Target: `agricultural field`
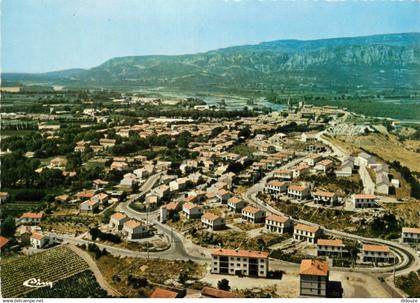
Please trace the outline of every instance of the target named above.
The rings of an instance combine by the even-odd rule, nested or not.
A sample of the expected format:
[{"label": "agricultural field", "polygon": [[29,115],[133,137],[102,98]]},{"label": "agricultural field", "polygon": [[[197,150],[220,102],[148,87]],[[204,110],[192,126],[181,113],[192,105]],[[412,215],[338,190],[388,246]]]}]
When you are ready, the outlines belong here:
[{"label": "agricultural field", "polygon": [[23,282],[31,278],[37,278],[43,281],[56,283],[55,282],[72,276],[90,269],[88,265],[84,260],[71,250],[63,245],[31,256],[23,256],[8,262],[1,262],[2,294],[3,297],[19,297],[33,290],[23,285]]},{"label": "agricultural field", "polygon": [[25,294],[24,297],[31,298],[87,298],[85,297],[94,298],[102,298],[107,297],[107,292],[100,287],[96,280],[94,274],[89,270],[87,270],[72,276],[59,281],[54,284],[52,288],[48,287],[40,288]]}]

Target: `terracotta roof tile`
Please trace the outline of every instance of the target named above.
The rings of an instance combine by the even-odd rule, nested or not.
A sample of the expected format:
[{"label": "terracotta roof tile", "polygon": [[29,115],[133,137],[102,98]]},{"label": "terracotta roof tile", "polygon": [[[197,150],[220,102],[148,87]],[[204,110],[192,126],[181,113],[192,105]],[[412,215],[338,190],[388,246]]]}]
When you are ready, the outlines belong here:
[{"label": "terracotta roof tile", "polygon": [[176,298],[178,295],[178,293],[168,290],[160,288],[156,288],[150,296],[150,298]]},{"label": "terracotta roof tile", "polygon": [[238,257],[259,258],[266,259],[268,258],[269,254],[268,252],[254,251],[248,250],[243,250],[223,249],[217,249],[212,252],[212,256],[225,256]]},{"label": "terracotta roof tile", "polygon": [[323,276],[327,276],[329,272],[329,267],[327,262],[319,260],[318,260],[305,259],[301,261],[300,270],[300,274],[303,275]]}]

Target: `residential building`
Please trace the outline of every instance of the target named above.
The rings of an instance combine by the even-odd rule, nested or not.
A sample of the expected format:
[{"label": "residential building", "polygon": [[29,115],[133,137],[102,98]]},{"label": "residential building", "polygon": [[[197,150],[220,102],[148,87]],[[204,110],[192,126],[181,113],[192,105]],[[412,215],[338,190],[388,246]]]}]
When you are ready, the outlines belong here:
[{"label": "residential building", "polygon": [[228,199],[232,197],[232,193],[224,189],[223,189],[216,191],[216,196],[219,202],[223,204],[227,203]]},{"label": "residential building", "polygon": [[124,223],[128,221],[129,219],[125,214],[118,212],[116,213],[114,213],[110,218],[109,227],[116,230],[122,230]]},{"label": "residential building", "polygon": [[271,180],[265,184],[265,192],[269,193],[269,194],[277,196],[281,194],[282,193],[287,193],[288,183],[281,181],[275,180]]},{"label": "residential building", "polygon": [[48,245],[52,242],[50,238],[47,236],[40,233],[32,233],[30,240],[31,246],[36,249],[40,249],[43,248]]},{"label": "residential building", "polygon": [[236,197],[232,197],[228,200],[227,204],[228,208],[235,212],[241,212],[242,210],[245,206],[245,201],[244,201],[241,199]]},{"label": "residential building", "polygon": [[385,263],[392,263],[394,259],[389,247],[384,245],[374,245],[364,244],[362,248],[361,254],[361,258],[362,262],[371,262],[378,263],[376,262]]},{"label": "residential building", "polygon": [[188,202],[183,204],[183,211],[186,215],[188,219],[192,219],[199,218],[202,216],[204,211],[202,207],[196,204],[195,204]]},{"label": "residential building", "polygon": [[244,298],[244,296],[243,296],[238,293],[222,290],[205,286],[207,287],[203,287],[201,291],[201,297],[206,298]]},{"label": "residential building", "polygon": [[288,187],[287,194],[288,196],[295,199],[301,200],[310,196],[310,191],[309,187],[300,185],[291,185]]},{"label": "residential building", "polygon": [[217,215],[210,212],[206,212],[201,218],[201,221],[204,227],[209,228],[212,230],[220,230],[225,228],[225,219]]},{"label": "residential building", "polygon": [[361,167],[362,166],[366,167],[370,165],[370,164],[374,164],[376,161],[375,157],[364,152],[362,152],[358,154],[358,155],[354,160],[354,164],[357,166]]},{"label": "residential building", "polygon": [[353,194],[352,199],[352,203],[355,208],[368,208],[377,207],[377,203],[376,202],[377,198],[375,195],[367,194]]},{"label": "residential building", "polygon": [[252,223],[260,223],[264,222],[266,215],[265,211],[251,206],[248,206],[243,209],[242,210],[241,215],[242,219],[248,221]]},{"label": "residential building", "polygon": [[38,224],[40,223],[43,216],[43,214],[41,213],[37,213],[27,212],[23,214],[22,214],[19,219],[19,222],[25,224]]},{"label": "residential building", "polygon": [[338,169],[335,170],[335,173],[336,177],[349,177],[352,175],[353,167],[354,169],[353,159],[351,158],[348,159],[343,161],[341,165]]},{"label": "residential building", "polygon": [[335,193],[331,192],[321,191],[316,191],[312,193],[312,197],[313,197],[315,203],[320,204],[331,206],[332,206],[336,205],[338,201],[338,197]]},{"label": "residential building", "polygon": [[278,179],[285,180],[289,180],[289,181],[293,179],[293,172],[291,170],[285,169],[278,169],[273,171],[272,170],[273,177]]},{"label": "residential building", "polygon": [[272,214],[272,215],[267,216],[265,220],[265,227],[267,231],[280,233],[282,234],[290,230],[292,226],[292,222],[290,218],[283,216],[276,215]]},{"label": "residential building", "polygon": [[402,241],[408,243],[420,243],[420,228],[416,228],[404,227],[402,229]]},{"label": "residential building", "polygon": [[300,296],[308,296],[327,297],[327,289],[329,281],[329,266],[326,261],[318,260],[305,259],[301,261],[300,270]]},{"label": "residential building", "polygon": [[314,244],[316,243],[316,239],[321,235],[321,229],[317,226],[312,226],[304,224],[297,224],[294,228],[294,233],[293,238],[296,240],[305,240],[307,243]]},{"label": "residential building", "polygon": [[266,277],[269,269],[268,252],[243,250],[223,249],[218,249],[213,251],[211,255],[212,257],[211,273],[216,274],[222,274],[239,275],[259,277]]},{"label": "residential building", "polygon": [[342,240],[338,239],[333,240],[325,239],[318,239],[317,242],[317,255],[320,256],[338,257],[342,257],[345,251],[344,252],[344,247],[345,247]]},{"label": "residential building", "polygon": [[6,201],[9,197],[9,193],[7,192],[0,192],[0,202],[2,202]]},{"label": "residential building", "polygon": [[3,252],[6,250],[9,245],[10,241],[6,237],[0,236],[0,251]]},{"label": "residential building", "polygon": [[80,211],[83,212],[88,212],[92,213],[98,210],[100,205],[98,201],[90,199],[90,200],[85,201],[80,204]]},{"label": "residential building", "polygon": [[123,228],[122,230],[124,235],[130,240],[142,238],[146,237],[150,234],[146,226],[144,226],[139,222],[133,219],[130,219],[123,224]]}]

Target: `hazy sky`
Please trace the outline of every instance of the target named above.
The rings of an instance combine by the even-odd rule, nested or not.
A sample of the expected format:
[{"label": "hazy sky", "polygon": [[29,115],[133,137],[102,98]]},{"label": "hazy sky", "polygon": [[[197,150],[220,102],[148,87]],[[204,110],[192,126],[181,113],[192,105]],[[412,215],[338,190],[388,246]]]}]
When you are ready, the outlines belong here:
[{"label": "hazy sky", "polygon": [[403,1],[304,1],[244,0],[238,1],[208,0],[46,0],[2,0],[1,9],[1,59],[3,72],[40,72],[79,67],[86,68],[95,66],[113,57],[119,56],[157,54],[180,54],[200,52],[233,45],[250,44],[279,39],[311,39],[384,33],[420,32],[420,2],[407,0]]}]

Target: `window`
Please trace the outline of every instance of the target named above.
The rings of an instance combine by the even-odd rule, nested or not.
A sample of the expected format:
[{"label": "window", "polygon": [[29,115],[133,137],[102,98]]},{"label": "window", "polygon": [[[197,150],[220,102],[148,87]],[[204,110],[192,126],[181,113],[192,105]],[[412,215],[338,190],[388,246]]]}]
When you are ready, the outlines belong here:
[{"label": "window", "polygon": [[214,262],[214,265],[217,265],[217,262]]},{"label": "window", "polygon": [[260,274],[264,274],[264,271],[260,271]]}]

